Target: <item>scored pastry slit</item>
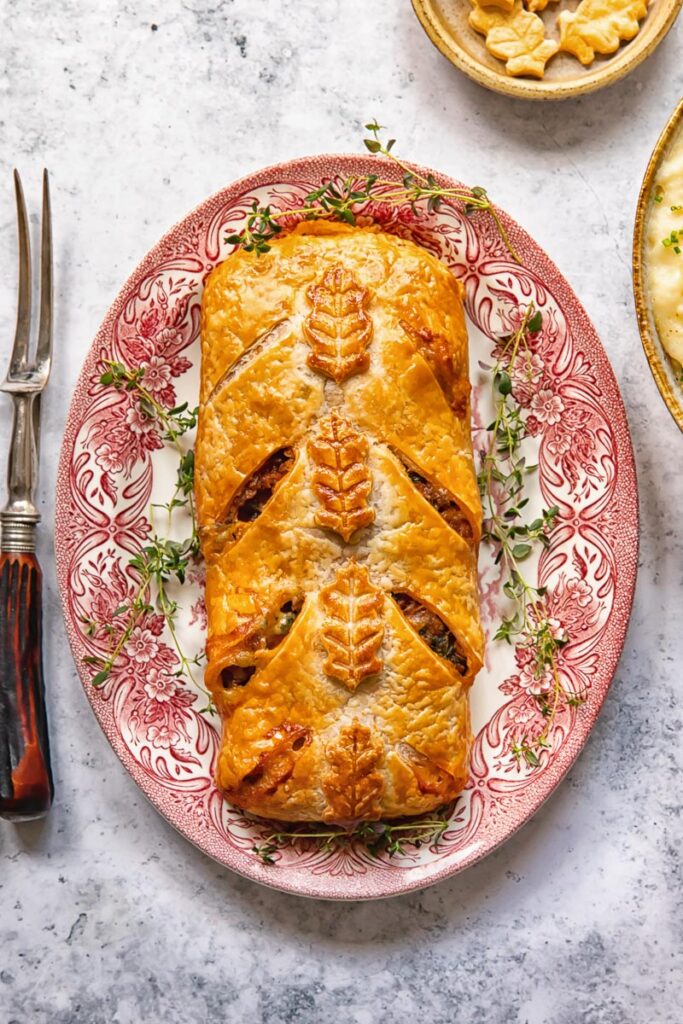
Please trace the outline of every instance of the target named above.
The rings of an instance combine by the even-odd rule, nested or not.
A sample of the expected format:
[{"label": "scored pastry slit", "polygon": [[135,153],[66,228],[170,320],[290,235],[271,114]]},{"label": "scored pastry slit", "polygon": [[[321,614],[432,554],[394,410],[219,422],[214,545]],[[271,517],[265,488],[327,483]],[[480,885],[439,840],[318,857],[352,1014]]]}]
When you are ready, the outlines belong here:
[{"label": "scored pastry slit", "polygon": [[[208,624],[206,681],[224,723],[215,769],[218,787],[233,804],[258,815],[284,821],[357,821],[422,814],[456,797],[466,784],[471,738],[467,691],[483,660],[483,636],[478,616],[476,557],[481,511],[471,446],[467,345],[461,286],[444,264],[414,243],[373,229],[309,222],[273,240],[267,258],[238,250],[212,272],[204,290],[202,324],[202,375],[220,363],[225,324],[238,325],[243,312],[258,339],[201,402],[196,459],[200,535],[207,568],[206,601]],[[223,467],[232,497],[216,522]],[[240,388],[240,367],[246,369],[250,387]]]},{"label": "scored pastry slit", "polygon": [[474,535],[471,522],[456,499],[447,488],[429,481],[406,455],[394,448],[389,448],[393,453],[418,491],[435,509],[439,513],[446,523],[466,541],[473,541]]},{"label": "scored pastry slit", "polygon": [[217,396],[238,374],[242,372],[271,346],[284,338],[291,327],[289,320],[283,319],[271,326],[255,339],[237,358],[220,377],[208,396],[207,403],[212,402]]},{"label": "scored pastry slit", "polygon": [[234,660],[223,668],[220,674],[221,684],[224,690],[245,686],[251,679],[257,669],[256,658],[258,652],[265,650],[271,651],[278,647],[290,631],[303,606],[305,596],[301,594],[284,602],[276,613],[266,617],[261,621],[260,626],[249,633],[235,647],[232,653]]},{"label": "scored pastry slit", "polygon": [[280,481],[292,470],[296,455],[293,447],[287,446],[276,450],[256,469],[245,479],[229,503],[220,521],[224,526],[236,523],[251,523],[259,517]]},{"label": "scored pastry slit", "polygon": [[392,597],[409,623],[435,653],[453,665],[461,677],[468,675],[469,665],[467,655],[457,638],[438,614],[410,594],[403,592],[392,592]]}]

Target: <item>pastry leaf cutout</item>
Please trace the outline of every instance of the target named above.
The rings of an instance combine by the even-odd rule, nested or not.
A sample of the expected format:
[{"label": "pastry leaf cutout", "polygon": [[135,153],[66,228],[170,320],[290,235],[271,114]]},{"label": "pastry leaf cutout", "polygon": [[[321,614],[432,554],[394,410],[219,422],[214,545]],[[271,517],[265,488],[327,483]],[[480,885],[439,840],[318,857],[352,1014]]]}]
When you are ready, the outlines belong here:
[{"label": "pastry leaf cutout", "polygon": [[372,322],[366,311],[368,290],[360,286],[352,274],[338,263],[325,273],[320,283],[309,288],[308,297],[313,307],[303,324],[305,337],[311,348],[307,363],[313,369],[340,383],[352,375],[366,370],[369,365],[369,354],[367,350],[372,334]]},{"label": "pastry leaf cutout", "polygon": [[639,22],[647,15],[647,0],[582,0],[575,12],[565,11],[560,14],[558,20],[560,28],[560,49],[574,54],[583,65],[590,65],[597,54],[613,54],[619,47],[621,42],[633,39],[639,31]]},{"label": "pastry leaf cutout", "polygon": [[384,634],[384,626],[381,616],[384,600],[383,594],[370,582],[367,571],[352,561],[340,570],[334,582],[321,591],[321,602],[326,614],[321,638],[328,655],[324,668],[327,675],[345,685],[349,690],[354,691],[362,680],[381,671],[382,663],[379,653]]},{"label": "pastry leaf cutout", "polygon": [[538,15],[525,9],[521,0],[515,0],[514,6],[509,12],[475,5],[469,16],[469,23],[474,29],[484,35],[486,47],[492,55],[504,61],[507,73],[512,76],[527,75],[543,79],[547,61],[558,52],[559,44],[546,38],[544,23]]},{"label": "pastry leaf cutout", "polygon": [[317,436],[307,445],[312,463],[312,486],[320,504],[315,513],[315,522],[320,526],[335,530],[347,543],[353,533],[375,521],[375,512],[369,505],[369,497],[372,485],[371,473],[367,465],[368,441],[346,419],[335,411],[320,421]]},{"label": "pastry leaf cutout", "polygon": [[366,820],[379,818],[381,814],[380,798],[384,788],[384,781],[378,767],[383,755],[383,747],[372,735],[371,730],[355,720],[351,725],[341,727],[336,744],[327,747],[326,753],[329,770],[323,777],[323,789],[329,805],[324,814],[325,819],[344,821],[362,818]]}]

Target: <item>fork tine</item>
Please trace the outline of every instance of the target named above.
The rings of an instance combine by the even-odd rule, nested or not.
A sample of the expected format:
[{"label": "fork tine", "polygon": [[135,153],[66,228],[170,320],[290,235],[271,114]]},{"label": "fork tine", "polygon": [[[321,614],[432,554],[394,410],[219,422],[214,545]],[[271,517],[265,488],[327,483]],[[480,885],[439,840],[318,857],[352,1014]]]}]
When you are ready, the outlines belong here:
[{"label": "fork tine", "polygon": [[31,311],[31,266],[30,243],[28,220],[22,185],[18,171],[14,169],[14,176],[18,229],[19,263],[17,317],[14,344],[10,361],[10,376],[26,367],[29,343]]},{"label": "fork tine", "polygon": [[44,168],[43,175],[40,283],[40,310],[39,327],[36,354],[36,365],[37,369],[49,372],[52,344],[52,237],[50,196],[48,171]]}]

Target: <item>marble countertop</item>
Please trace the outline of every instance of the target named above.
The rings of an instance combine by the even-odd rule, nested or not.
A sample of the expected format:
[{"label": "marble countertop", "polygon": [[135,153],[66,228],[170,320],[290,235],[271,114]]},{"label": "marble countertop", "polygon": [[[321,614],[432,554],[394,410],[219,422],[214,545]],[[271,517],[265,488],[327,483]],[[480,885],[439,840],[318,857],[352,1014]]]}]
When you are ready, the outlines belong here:
[{"label": "marble countertop", "polygon": [[[683,979],[680,665],[683,654],[683,546],[677,513],[683,503],[683,478],[676,471],[683,440],[658,395],[640,346],[630,288],[631,231],[639,182],[657,135],[683,90],[683,19],[653,57],[618,86],[574,102],[535,105],[490,94],[459,74],[429,45],[406,0],[372,4],[357,0],[211,0],[0,1],[0,336],[8,349],[15,301],[15,230],[10,168],[19,167],[34,208],[43,164],[52,170],[56,244],[56,361],[45,411],[41,500],[45,521],[41,553],[46,576],[46,645],[57,800],[46,822],[0,829],[0,1024],[116,1024],[244,1021],[313,1024],[323,1021],[489,1021],[495,1024],[678,1024]],[[631,625],[615,682],[588,746],[562,787],[528,826],[488,860],[444,884],[381,904],[314,904],[248,883],[207,859],[172,830],[140,794],[111,751],[85,701],[64,635],[49,540],[58,449],[72,387],[86,349],[122,282],[163,231],[208,194],[252,168],[310,152],[358,150],[364,119],[390,125],[404,155],[483,185],[542,244],[573,285],[595,322],[617,373],[632,426],[642,501],[640,574]],[[0,451],[8,433],[8,405],[0,413]]]}]

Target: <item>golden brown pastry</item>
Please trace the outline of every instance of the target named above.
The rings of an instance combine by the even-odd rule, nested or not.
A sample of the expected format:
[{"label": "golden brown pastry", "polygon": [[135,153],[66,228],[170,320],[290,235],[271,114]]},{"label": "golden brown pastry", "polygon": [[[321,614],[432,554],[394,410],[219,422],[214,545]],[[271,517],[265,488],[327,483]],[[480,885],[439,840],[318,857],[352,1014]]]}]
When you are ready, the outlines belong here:
[{"label": "golden brown pastry", "polygon": [[436,258],[410,242],[374,230],[322,222],[302,224],[263,255],[238,251],[211,273],[203,297],[201,398],[196,460],[197,511],[207,571],[206,598],[209,621],[206,680],[224,723],[216,771],[217,784],[231,802],[259,815],[284,820],[349,821],[418,814],[452,799],[466,785],[471,737],[467,693],[482,663],[483,641],[478,609],[476,561],[481,512],[471,448],[467,338],[459,283]]}]

